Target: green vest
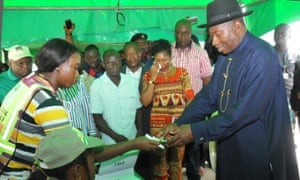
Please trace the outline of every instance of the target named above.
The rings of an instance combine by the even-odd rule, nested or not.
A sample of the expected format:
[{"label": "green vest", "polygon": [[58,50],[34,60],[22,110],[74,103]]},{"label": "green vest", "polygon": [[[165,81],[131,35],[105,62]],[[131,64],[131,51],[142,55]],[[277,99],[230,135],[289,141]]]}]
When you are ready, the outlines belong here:
[{"label": "green vest", "polygon": [[0,168],[0,172],[2,171],[1,167],[5,167],[8,163],[11,158],[14,155],[16,144],[10,139],[15,128],[17,126],[23,111],[25,111],[31,100],[36,92],[41,89],[47,89],[51,90],[49,87],[37,82],[34,78],[35,74],[31,74],[20,81],[7,95],[3,101],[0,110]]}]

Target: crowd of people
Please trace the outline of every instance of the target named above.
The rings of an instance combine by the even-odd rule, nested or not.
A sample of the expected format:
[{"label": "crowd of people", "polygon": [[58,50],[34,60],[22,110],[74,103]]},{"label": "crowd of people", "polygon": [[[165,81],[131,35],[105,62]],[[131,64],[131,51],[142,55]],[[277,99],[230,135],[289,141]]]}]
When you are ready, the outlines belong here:
[{"label": "crowd of people", "polygon": [[[299,176],[292,130],[294,119],[299,119],[300,101],[300,56],[290,52],[287,43],[290,37],[290,27],[283,23],[275,27],[274,39],[276,43],[274,47],[253,35],[248,31],[243,18],[254,11],[243,11],[236,0],[215,0],[207,5],[207,22],[198,28],[207,28],[208,36],[205,46],[201,46],[192,31],[192,23],[186,19],[179,19],[174,26],[174,43],[164,39],[148,41],[148,34],[136,33],[120,50],[111,48],[104,51],[103,56],[95,44],[88,44],[82,52],[75,46],[73,38],[75,23],[64,27],[65,39],[53,38],[44,43],[34,57],[27,46],[15,45],[9,48],[7,58],[8,68],[1,66],[0,81],[0,179],[34,180],[52,178],[72,180],[76,179],[91,180],[95,178],[96,171],[94,163],[104,161],[133,149],[141,150],[134,169],[142,180],[182,180],[182,166],[187,168],[186,175],[189,180],[199,180],[203,174],[204,161],[209,161],[207,143],[214,140],[217,145],[216,176],[217,180],[251,180],[255,179],[270,180],[298,180]],[[145,137],[146,133],[167,141],[163,148],[159,148],[160,142]],[[37,67],[37,71],[31,71],[34,63]]]}]

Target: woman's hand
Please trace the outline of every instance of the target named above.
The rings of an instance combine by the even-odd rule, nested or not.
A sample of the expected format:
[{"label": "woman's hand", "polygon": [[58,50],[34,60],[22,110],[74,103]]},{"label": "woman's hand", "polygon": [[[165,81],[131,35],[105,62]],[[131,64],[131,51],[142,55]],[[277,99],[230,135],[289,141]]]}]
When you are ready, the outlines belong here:
[{"label": "woman's hand", "polygon": [[160,70],[160,64],[159,63],[155,63],[151,66],[150,71],[151,75],[151,79],[154,81],[156,78]]},{"label": "woman's hand", "polygon": [[142,137],[139,137],[133,140],[134,147],[137,149],[144,151],[149,151],[157,149],[159,145],[159,142],[152,140],[149,139],[144,136],[140,136]]}]

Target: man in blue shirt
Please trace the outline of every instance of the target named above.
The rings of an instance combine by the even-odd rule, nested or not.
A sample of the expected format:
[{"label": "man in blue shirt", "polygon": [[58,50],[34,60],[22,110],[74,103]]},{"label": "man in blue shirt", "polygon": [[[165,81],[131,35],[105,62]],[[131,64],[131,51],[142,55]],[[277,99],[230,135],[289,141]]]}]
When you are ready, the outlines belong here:
[{"label": "man in blue shirt", "polygon": [[6,71],[0,74],[0,105],[6,95],[17,83],[23,77],[31,73],[32,69],[32,55],[28,47],[19,45],[14,45],[9,49],[8,54],[8,61],[9,69]]},{"label": "man in blue shirt", "polygon": [[[217,161],[216,174],[217,180],[299,180],[296,156],[291,127],[283,77],[277,54],[271,46],[267,43],[249,33],[242,17],[248,15],[253,11],[243,12],[236,0],[215,0],[207,6],[207,24],[200,27],[207,27],[213,44],[221,54],[218,57],[213,76],[209,84],[203,88],[185,110],[175,124],[170,125],[159,135],[168,137],[168,147],[182,145],[190,142],[201,143],[213,140],[217,141]],[[205,121],[205,116],[217,110],[219,114]]]}]

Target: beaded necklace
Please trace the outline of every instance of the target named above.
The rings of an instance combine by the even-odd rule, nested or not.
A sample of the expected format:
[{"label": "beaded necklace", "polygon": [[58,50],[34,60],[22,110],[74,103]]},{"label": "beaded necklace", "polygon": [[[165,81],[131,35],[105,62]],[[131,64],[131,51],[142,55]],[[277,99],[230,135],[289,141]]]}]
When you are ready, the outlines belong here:
[{"label": "beaded necklace", "polygon": [[[224,79],[223,88],[221,92],[220,93],[220,99],[219,108],[221,112],[225,112],[227,108],[229,100],[229,96],[231,95],[231,91],[230,89],[226,89],[227,87],[227,81],[229,77],[229,69],[233,59],[232,58],[228,58],[228,62],[226,68],[226,72],[224,73],[223,74]],[[226,93],[226,102],[224,108],[223,106],[223,102],[224,96]]]}]

